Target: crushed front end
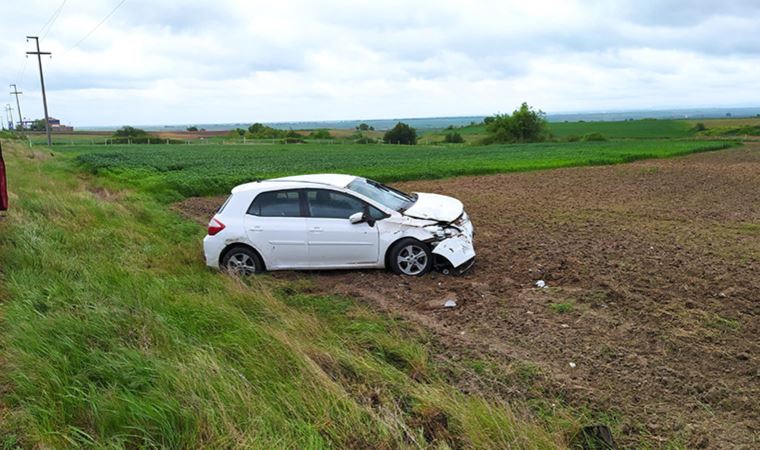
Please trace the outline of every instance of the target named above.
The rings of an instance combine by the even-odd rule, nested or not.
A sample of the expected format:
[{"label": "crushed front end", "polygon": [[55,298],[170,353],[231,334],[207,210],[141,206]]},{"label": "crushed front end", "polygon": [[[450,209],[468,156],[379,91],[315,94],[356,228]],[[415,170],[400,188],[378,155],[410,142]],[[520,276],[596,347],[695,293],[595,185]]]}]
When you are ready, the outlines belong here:
[{"label": "crushed front end", "polygon": [[451,223],[434,225],[426,227],[436,238],[429,242],[435,257],[434,267],[442,273],[458,275],[462,274],[471,268],[474,263],[475,256],[474,243],[474,228],[467,214],[463,212],[461,216]]}]

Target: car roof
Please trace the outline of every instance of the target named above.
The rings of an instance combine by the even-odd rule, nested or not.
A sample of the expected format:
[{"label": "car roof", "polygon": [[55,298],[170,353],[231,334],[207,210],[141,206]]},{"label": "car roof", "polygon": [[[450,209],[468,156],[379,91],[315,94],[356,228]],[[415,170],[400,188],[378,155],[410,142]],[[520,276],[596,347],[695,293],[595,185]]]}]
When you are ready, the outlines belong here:
[{"label": "car roof", "polygon": [[305,184],[327,185],[340,188],[344,188],[350,183],[357,178],[356,176],[340,174],[311,174],[307,175],[303,175],[277,178],[242,184],[232,189],[232,193],[253,190],[261,190],[273,188],[289,189],[296,188],[303,188]]},{"label": "car roof", "polygon": [[341,188],[345,188],[350,183],[358,177],[352,175],[338,174],[307,174],[309,175],[304,175],[285,177],[273,179],[268,181],[289,181],[313,183],[324,184],[330,185]]}]

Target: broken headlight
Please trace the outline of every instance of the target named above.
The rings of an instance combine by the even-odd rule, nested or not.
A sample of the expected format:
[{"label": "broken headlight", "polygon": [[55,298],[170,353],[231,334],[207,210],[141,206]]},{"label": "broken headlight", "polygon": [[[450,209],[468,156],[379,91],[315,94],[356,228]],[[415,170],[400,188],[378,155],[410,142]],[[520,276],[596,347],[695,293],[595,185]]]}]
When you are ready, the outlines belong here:
[{"label": "broken headlight", "polygon": [[432,233],[438,240],[443,240],[457,235],[462,232],[457,228],[449,226],[450,227],[445,227],[436,225],[425,227],[425,229]]}]

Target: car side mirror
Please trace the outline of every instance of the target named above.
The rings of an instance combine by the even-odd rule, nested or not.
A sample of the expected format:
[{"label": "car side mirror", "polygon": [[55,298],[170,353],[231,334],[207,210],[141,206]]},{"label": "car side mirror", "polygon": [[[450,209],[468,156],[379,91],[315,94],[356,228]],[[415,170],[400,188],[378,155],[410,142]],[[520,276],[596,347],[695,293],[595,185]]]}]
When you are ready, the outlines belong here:
[{"label": "car side mirror", "polygon": [[366,212],[357,212],[348,217],[351,224],[356,224],[366,222],[370,227],[374,227],[376,220],[370,215]]},{"label": "car side mirror", "polygon": [[365,220],[364,213],[362,212],[357,212],[349,216],[349,222],[352,224],[357,224],[362,222]]}]

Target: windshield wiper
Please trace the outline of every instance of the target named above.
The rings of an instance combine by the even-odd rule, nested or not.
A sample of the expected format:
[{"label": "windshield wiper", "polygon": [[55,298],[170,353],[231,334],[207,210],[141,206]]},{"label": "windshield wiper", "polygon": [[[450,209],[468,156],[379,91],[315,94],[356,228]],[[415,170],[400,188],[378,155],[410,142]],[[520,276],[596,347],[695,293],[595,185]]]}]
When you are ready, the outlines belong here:
[{"label": "windshield wiper", "polygon": [[408,196],[409,200],[409,202],[408,206],[405,206],[398,209],[399,214],[404,212],[413,206],[416,202],[419,196],[415,193],[411,194],[413,195]]}]

